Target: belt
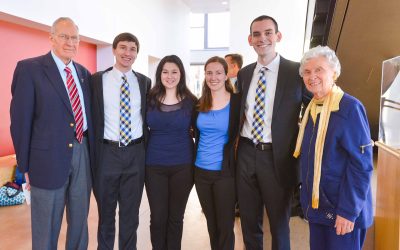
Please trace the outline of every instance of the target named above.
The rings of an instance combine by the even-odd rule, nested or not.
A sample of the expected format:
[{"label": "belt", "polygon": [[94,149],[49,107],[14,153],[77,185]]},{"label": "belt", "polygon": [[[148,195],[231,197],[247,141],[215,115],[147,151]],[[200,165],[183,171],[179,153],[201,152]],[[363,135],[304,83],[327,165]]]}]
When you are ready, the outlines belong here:
[{"label": "belt", "polygon": [[119,145],[121,144],[117,141],[107,140],[109,139],[103,139],[103,143],[106,144],[118,147],[126,147],[138,144],[144,141],[143,135],[142,137],[138,138],[133,140],[125,146],[123,145]]},{"label": "belt", "polygon": [[[88,130],[85,130],[83,133],[83,137],[87,137],[88,135]],[[76,131],[75,133],[75,138],[76,136]]]},{"label": "belt", "polygon": [[262,151],[272,150],[272,143],[265,143],[259,142],[261,143],[254,144],[253,141],[246,137],[240,137],[240,140],[245,143],[252,146],[256,149]]}]

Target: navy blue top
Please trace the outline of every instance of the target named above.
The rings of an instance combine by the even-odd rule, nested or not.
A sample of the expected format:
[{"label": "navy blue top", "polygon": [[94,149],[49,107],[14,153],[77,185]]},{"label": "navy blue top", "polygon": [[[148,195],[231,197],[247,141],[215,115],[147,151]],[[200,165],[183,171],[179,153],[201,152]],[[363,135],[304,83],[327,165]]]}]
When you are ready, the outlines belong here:
[{"label": "navy blue top", "polygon": [[147,111],[146,120],[149,130],[149,139],[146,152],[146,165],[151,166],[174,166],[179,165],[192,164],[193,160],[193,151],[194,145],[192,137],[190,133],[192,113],[194,105],[194,101],[189,98],[184,98],[180,103],[173,105],[162,105],[161,109],[149,107]]},{"label": "navy blue top", "polygon": [[196,124],[200,132],[200,137],[197,152],[195,165],[203,169],[212,170],[217,171],[222,169],[223,152],[224,146],[228,141],[229,137],[228,134],[229,118],[230,102],[223,109],[217,110],[211,110],[207,112],[200,112],[197,119]]}]

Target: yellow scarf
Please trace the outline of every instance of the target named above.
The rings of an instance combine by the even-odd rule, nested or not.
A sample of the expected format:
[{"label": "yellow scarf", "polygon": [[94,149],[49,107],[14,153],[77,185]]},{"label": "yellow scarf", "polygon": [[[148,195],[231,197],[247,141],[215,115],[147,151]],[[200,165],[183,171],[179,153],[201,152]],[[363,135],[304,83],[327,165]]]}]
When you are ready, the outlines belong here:
[{"label": "yellow scarf", "polygon": [[[344,94],[344,92],[338,86],[334,85],[331,91],[328,96],[324,99],[319,122],[315,146],[314,169],[313,187],[312,194],[312,208],[317,209],[319,205],[319,189],[321,174],[321,169],[324,146],[325,139],[330,117],[331,112],[338,111],[339,109],[339,104]],[[310,102],[306,110],[303,118],[301,123],[295,149],[294,156],[296,158],[300,155],[301,147],[305,128],[307,123],[310,110],[314,110],[315,118],[317,114],[317,105],[318,101],[313,98]]]}]

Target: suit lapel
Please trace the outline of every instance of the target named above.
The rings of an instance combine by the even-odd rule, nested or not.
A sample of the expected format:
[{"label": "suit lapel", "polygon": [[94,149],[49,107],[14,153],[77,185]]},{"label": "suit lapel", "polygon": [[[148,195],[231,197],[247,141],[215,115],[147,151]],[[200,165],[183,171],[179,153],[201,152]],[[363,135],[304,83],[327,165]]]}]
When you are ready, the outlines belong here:
[{"label": "suit lapel", "polygon": [[253,63],[248,69],[245,73],[244,71],[244,77],[243,84],[244,82],[243,91],[243,95],[244,99],[247,99],[247,96],[251,82],[253,76],[254,70],[256,66],[256,63]]},{"label": "suit lapel", "polygon": [[254,63],[250,65],[243,69],[243,72],[239,72],[240,74],[238,80],[240,79],[242,87],[242,95],[240,105],[240,112],[239,121],[240,119],[239,128],[239,134],[242,129],[244,123],[245,117],[245,109],[247,97],[250,85],[255,67],[256,67],[256,63]]},{"label": "suit lapel", "polygon": [[284,95],[287,84],[286,83],[289,79],[288,80],[288,75],[286,71],[287,67],[287,61],[281,55],[280,61],[276,89],[273,110],[272,120],[274,120],[278,112],[280,104]]},{"label": "suit lapel", "polygon": [[242,92],[241,108],[242,106],[241,111],[242,111],[240,115],[241,115],[242,118],[244,114],[245,106],[249,89],[253,75],[255,67],[256,67],[256,63],[250,64],[246,71],[243,72],[242,88],[243,94]]},{"label": "suit lapel", "polygon": [[146,85],[142,76],[133,71],[133,72],[137,78],[138,79],[138,83],[140,91],[141,101],[141,111],[142,117],[146,117],[144,115],[145,110],[146,96]]},{"label": "suit lapel", "polygon": [[58,95],[59,95],[70,114],[73,116],[72,108],[70,102],[68,94],[63,81],[61,77],[58,69],[51,55],[51,52],[49,52],[44,59],[44,72],[48,79],[55,89]]},{"label": "suit lapel", "polygon": [[[80,67],[74,63],[73,62],[74,67],[75,67],[80,84],[83,93],[84,99],[84,103],[85,107],[88,107],[90,104],[90,95],[89,84],[83,76],[84,74],[81,67]],[[86,113],[88,112],[89,108],[85,108]]]},{"label": "suit lapel", "polygon": [[99,111],[101,119],[100,124],[102,124],[104,130],[104,102],[103,83],[103,75],[104,73],[109,71],[112,70],[113,67],[111,67],[107,69],[100,74],[96,74],[96,80],[95,78],[93,82],[94,84],[93,88],[97,91],[94,93],[98,94],[95,96],[95,99],[97,99],[97,103],[95,105],[97,104],[97,107],[99,107]]}]

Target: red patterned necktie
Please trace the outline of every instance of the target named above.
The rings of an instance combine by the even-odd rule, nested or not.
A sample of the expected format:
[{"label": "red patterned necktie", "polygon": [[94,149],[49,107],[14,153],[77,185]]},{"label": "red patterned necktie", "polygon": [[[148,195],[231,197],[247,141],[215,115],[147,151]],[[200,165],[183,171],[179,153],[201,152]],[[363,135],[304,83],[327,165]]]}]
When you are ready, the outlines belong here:
[{"label": "red patterned necktie", "polygon": [[73,112],[76,125],[75,130],[76,138],[80,144],[81,142],[82,144],[83,132],[83,117],[81,104],[78,91],[76,85],[76,84],[71,73],[71,69],[67,67],[65,67],[65,71],[67,75],[66,77],[67,81],[67,85],[69,97]]}]

